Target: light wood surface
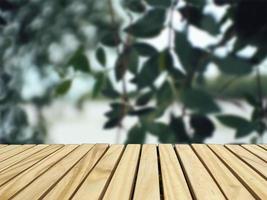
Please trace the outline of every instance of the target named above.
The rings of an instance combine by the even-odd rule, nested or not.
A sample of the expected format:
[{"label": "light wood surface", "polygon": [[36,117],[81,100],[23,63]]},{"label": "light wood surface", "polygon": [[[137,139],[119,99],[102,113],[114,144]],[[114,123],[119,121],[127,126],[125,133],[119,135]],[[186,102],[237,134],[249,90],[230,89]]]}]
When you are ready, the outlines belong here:
[{"label": "light wood surface", "polygon": [[192,145],[194,150],[199,157],[203,164],[212,176],[217,183],[221,190],[228,199],[238,199],[242,200],[244,199],[248,200],[250,199],[254,199],[254,198],[244,185],[242,185],[239,181],[215,154],[205,145],[197,144],[193,144],[195,145]]},{"label": "light wood surface", "polygon": [[127,146],[123,155],[115,171],[107,188],[103,197],[104,200],[111,200],[126,199],[130,199],[131,197],[134,186],[135,178],[137,171],[138,163],[140,152],[141,145],[135,145],[131,144],[133,145],[127,145]]},{"label": "light wood surface", "polygon": [[260,199],[267,200],[267,182],[266,178],[267,166],[267,145],[207,145],[203,144],[181,145],[162,144],[158,145],[119,145],[97,144],[84,144],[82,145],[0,145],[0,199],[35,200],[39,199],[60,200],[70,199],[75,200],[96,200],[100,199],[111,200],[126,200],[130,199],[139,200],[163,200],[218,199],[239,200]]},{"label": "light wood surface", "polygon": [[238,157],[252,168],[258,172],[266,179],[267,177],[267,163],[262,160],[256,156],[254,155],[250,152],[240,146],[232,145],[226,145],[226,147]]},{"label": "light wood surface", "polygon": [[174,149],[172,145],[168,144],[163,144],[159,145],[159,155],[161,171],[162,181],[163,188],[164,198],[169,200],[180,199],[191,199],[191,196],[188,185],[187,185],[183,171],[178,160]]},{"label": "light wood surface", "polygon": [[221,145],[209,145],[209,146],[214,152],[224,163],[230,169],[233,174],[239,178],[239,179],[249,190],[257,199],[267,199],[267,192],[266,188],[267,184],[266,180],[256,171],[255,171],[249,166],[225,147]]},{"label": "light wood surface", "polygon": [[141,155],[140,162],[138,170],[137,178],[134,193],[134,200],[142,199],[149,200],[160,200],[160,194],[159,175],[158,166],[157,149],[156,145],[148,145],[148,144],[142,146],[142,150]]},{"label": "light wood surface", "polygon": [[245,144],[247,145],[242,145],[242,147],[243,147],[255,155],[259,158],[265,161],[266,163],[267,161],[267,157],[266,150],[265,150],[257,145],[249,145]]},{"label": "light wood surface", "polygon": [[176,145],[175,147],[181,160],[181,162],[184,167],[186,176],[187,176],[189,181],[189,185],[193,192],[195,198],[198,199],[209,199],[207,198],[214,199],[225,199],[224,195],[223,194],[206,169],[198,158],[195,154],[190,146],[186,145]]}]

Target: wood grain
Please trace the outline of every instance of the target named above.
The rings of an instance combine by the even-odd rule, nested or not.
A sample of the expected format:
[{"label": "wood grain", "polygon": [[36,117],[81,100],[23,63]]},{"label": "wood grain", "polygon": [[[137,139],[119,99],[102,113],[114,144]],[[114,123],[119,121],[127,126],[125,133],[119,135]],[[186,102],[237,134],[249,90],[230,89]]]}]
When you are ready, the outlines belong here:
[{"label": "wood grain", "polygon": [[240,181],[242,181],[242,184],[246,186],[253,195],[258,199],[267,199],[266,180],[250,167],[236,156],[228,150],[222,145],[209,145],[209,146],[213,151],[224,163],[231,171],[235,176],[239,178]]},{"label": "wood grain", "polygon": [[176,145],[175,147],[183,165],[185,169],[186,174],[195,198],[198,199],[225,199],[224,195],[222,193],[206,169],[198,158],[193,151],[189,145]]},{"label": "wood grain", "polygon": [[92,172],[89,174],[73,197],[72,199],[75,200],[87,200],[89,195],[91,199],[100,199],[101,196],[103,196],[105,189],[111,178],[113,172],[116,167],[116,166],[123,151],[124,147],[123,145],[112,145],[97,164],[94,168]]},{"label": "wood grain", "polygon": [[142,199],[145,200],[160,200],[160,193],[159,178],[158,165],[157,150],[157,146],[155,145],[143,145],[141,155],[139,167],[138,171],[137,176],[136,184],[134,192],[134,200]]},{"label": "wood grain", "polygon": [[129,198],[131,198],[133,188],[135,183],[134,183],[139,157],[141,145],[127,145],[127,146],[124,153],[108,186],[103,198],[105,200],[131,199]]},{"label": "wood grain", "polygon": [[216,181],[219,186],[226,197],[229,199],[244,200],[254,199],[254,198],[251,194],[245,187],[231,172],[219,159],[208,147],[208,146],[200,144],[193,144],[192,146],[196,153],[200,158],[205,166]]},{"label": "wood grain", "polygon": [[49,146],[50,145],[37,145],[32,148],[26,150],[0,163],[0,172],[6,169],[11,167],[11,166],[20,162],[38,152]]},{"label": "wood grain", "polygon": [[159,147],[159,155],[161,171],[162,175],[162,179],[164,198],[168,200],[181,199],[191,199],[191,195],[187,184],[181,167],[176,155],[176,154],[172,145],[168,144],[160,144]]},{"label": "wood grain", "polygon": [[28,169],[28,168],[24,171],[21,173],[16,171],[18,170],[15,166],[10,172],[5,171],[3,172],[3,176],[7,174],[9,175],[10,174],[13,178],[10,180],[5,184],[0,187],[0,194],[1,198],[6,199],[8,199],[12,197],[17,193],[24,188],[33,181],[48,170],[51,167],[62,159],[68,154],[76,148],[79,146],[77,145],[67,145],[69,146],[64,146],[63,148],[56,152],[54,154],[49,155],[51,152],[48,153],[49,156],[42,160],[35,165]]},{"label": "wood grain", "polygon": [[242,145],[242,147],[243,147],[254,154],[255,155],[264,161],[267,162],[267,155],[266,150],[265,150],[257,145],[249,145],[245,144],[247,145]]},{"label": "wood grain", "polygon": [[102,144],[36,145],[0,145],[0,200],[16,199],[21,200],[33,200],[37,199],[52,200],[56,199],[69,200],[101,200],[131,200],[190,200],[223,199],[234,200],[267,199],[267,146],[263,144],[259,145],[218,145],[194,144],[190,145],[184,144],[180,145],[164,144],[156,145],[152,144],[138,145],[114,145]]},{"label": "wood grain", "polygon": [[41,199],[52,199],[50,200],[57,199],[63,200],[66,199],[70,199],[80,184],[84,180],[96,163],[101,157],[105,152],[109,145],[105,144],[97,144],[88,152],[84,158],[79,161],[57,184],[52,188],[46,196]]},{"label": "wood grain", "polygon": [[226,145],[227,148],[243,161],[251,167],[260,174],[267,180],[267,163],[260,159],[256,156],[251,153],[245,149],[238,145]]}]

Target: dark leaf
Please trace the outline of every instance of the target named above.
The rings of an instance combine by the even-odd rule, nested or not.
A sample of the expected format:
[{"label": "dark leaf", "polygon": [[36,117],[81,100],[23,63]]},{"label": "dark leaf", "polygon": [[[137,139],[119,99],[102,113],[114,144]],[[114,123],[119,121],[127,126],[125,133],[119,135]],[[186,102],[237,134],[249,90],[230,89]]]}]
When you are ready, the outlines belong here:
[{"label": "dark leaf", "polygon": [[116,30],[107,31],[103,32],[101,36],[101,43],[107,46],[112,47],[119,45],[119,44],[121,41],[118,34],[118,30],[114,29]]},{"label": "dark leaf", "polygon": [[151,56],[157,53],[157,50],[152,46],[148,44],[144,43],[137,43],[133,45],[133,49],[134,47],[138,53],[142,56]]},{"label": "dark leaf", "polygon": [[220,122],[226,126],[227,126],[236,130],[236,134],[235,137],[237,138],[244,137],[248,135],[253,131],[255,130],[255,125],[247,120],[247,119],[234,115],[219,115],[221,116],[217,116],[217,118]]},{"label": "dark leaf", "polygon": [[139,89],[149,86],[152,86],[155,80],[156,80],[160,73],[159,60],[159,56],[158,54],[154,56],[153,56],[146,61],[142,67],[142,68],[137,77],[136,76],[137,80],[136,83]]},{"label": "dark leaf", "polygon": [[55,93],[58,97],[59,96],[66,94],[69,90],[71,86],[72,82],[71,80],[66,80],[62,82],[57,86],[57,88],[55,89]]},{"label": "dark leaf", "polygon": [[142,2],[141,0],[125,0],[125,6],[130,10],[137,13],[141,13],[145,11],[145,6]]},{"label": "dark leaf", "polygon": [[77,70],[83,72],[89,73],[91,70],[89,61],[87,57],[84,53],[84,49],[83,48],[79,48],[74,54],[69,61],[67,65],[69,66],[73,66],[75,70]]},{"label": "dark leaf", "polygon": [[220,28],[219,23],[215,21],[214,17],[210,15],[203,15],[201,21],[201,23],[199,27],[201,29],[208,32],[209,34],[214,35],[218,35],[220,32]]},{"label": "dark leaf", "polygon": [[107,121],[104,126],[104,129],[110,129],[115,127],[119,125],[121,121],[121,118],[115,117],[117,118],[112,118]]},{"label": "dark leaf", "polygon": [[139,97],[138,98],[136,102],[136,105],[140,106],[144,106],[145,105],[150,101],[153,96],[153,92],[152,91],[148,91],[150,92],[147,92],[143,94]]},{"label": "dark leaf", "polygon": [[161,106],[165,108],[167,108],[173,101],[173,93],[170,83],[167,81],[165,81],[162,86],[158,89],[156,94],[157,98],[157,106]]},{"label": "dark leaf", "polygon": [[185,106],[197,112],[202,113],[207,113],[216,112],[220,110],[218,106],[210,95],[202,90],[193,88],[191,89],[187,89],[182,91],[181,94],[181,99]]},{"label": "dark leaf", "polygon": [[153,123],[147,124],[147,130],[153,135],[159,138],[159,142],[164,143],[174,143],[175,141],[175,136],[173,132],[170,128],[170,127],[163,123],[157,122]]},{"label": "dark leaf", "polygon": [[234,0],[214,0],[214,3],[219,6],[221,6],[229,4],[234,2]]},{"label": "dark leaf", "polygon": [[97,74],[95,78],[96,78],[96,81],[93,88],[92,93],[92,97],[94,98],[98,97],[105,84],[105,75],[104,73],[100,73],[98,74]]},{"label": "dark leaf", "polygon": [[204,7],[206,4],[206,0],[187,0],[187,3],[189,3],[194,6],[199,7]]},{"label": "dark leaf", "polygon": [[145,0],[149,5],[157,7],[169,7],[171,5],[172,1],[170,0]]},{"label": "dark leaf", "polygon": [[215,127],[212,121],[207,117],[203,115],[192,115],[190,119],[190,124],[194,131],[194,136],[199,142],[199,139],[201,139],[200,142],[203,142],[204,139],[213,135],[215,128]]},{"label": "dark leaf", "polygon": [[170,123],[169,125],[173,132],[174,132],[176,139],[176,141],[174,142],[181,143],[189,143],[190,141],[190,139],[187,133],[183,119],[180,117],[176,117],[172,115],[171,116]]},{"label": "dark leaf", "polygon": [[165,20],[166,12],[164,9],[153,9],[147,12],[144,16],[135,23],[124,30],[127,32],[137,37],[146,38],[153,37],[157,35],[162,31]]},{"label": "dark leaf", "polygon": [[134,74],[136,74],[138,71],[138,67],[139,61],[138,54],[135,49],[131,48],[130,50],[126,61],[127,69]]},{"label": "dark leaf", "polygon": [[244,75],[250,73],[252,70],[253,66],[250,62],[250,61],[243,58],[240,58],[230,55],[225,58],[217,58],[219,57],[214,58],[215,63],[216,63],[221,71],[226,74],[235,75]]},{"label": "dark leaf", "polygon": [[128,144],[143,144],[145,141],[146,132],[144,128],[137,125],[136,125],[129,131],[127,139],[125,143]]},{"label": "dark leaf", "polygon": [[102,66],[105,66],[106,62],[106,57],[104,49],[101,47],[97,49],[96,53],[96,57],[99,62]]},{"label": "dark leaf", "polygon": [[180,13],[182,14],[183,18],[184,18],[191,24],[198,27],[201,21],[202,15],[203,17],[202,12],[202,10],[195,6],[191,5],[187,5],[185,6],[180,9]]},{"label": "dark leaf", "polygon": [[120,95],[114,88],[112,84],[108,78],[105,82],[105,85],[102,92],[104,96],[111,98],[118,98]]},{"label": "dark leaf", "polygon": [[129,115],[134,116],[138,116],[147,115],[156,110],[155,109],[154,107],[147,107],[145,108],[144,108],[133,110],[129,112]]},{"label": "dark leaf", "polygon": [[186,33],[183,33],[177,32],[175,38],[175,50],[177,54],[182,65],[186,71],[191,71],[193,67],[194,68],[201,70],[202,68],[203,61],[207,54],[207,53],[200,49],[192,46],[192,45],[188,40],[185,34]]}]

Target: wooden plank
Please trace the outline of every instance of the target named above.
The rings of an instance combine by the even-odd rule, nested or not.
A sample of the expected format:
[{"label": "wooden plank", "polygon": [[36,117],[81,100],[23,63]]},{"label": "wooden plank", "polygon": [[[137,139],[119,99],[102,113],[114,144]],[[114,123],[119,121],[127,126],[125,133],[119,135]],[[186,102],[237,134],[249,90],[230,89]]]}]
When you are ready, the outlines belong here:
[{"label": "wooden plank", "polygon": [[[23,146],[21,145],[9,145],[5,146],[5,147],[0,149],[0,155],[1,155],[9,151],[18,147]],[[0,161],[1,163],[1,159]]]},{"label": "wooden plank", "polygon": [[108,200],[129,199],[130,199],[134,185],[134,181],[136,174],[137,170],[137,166],[139,158],[140,150],[140,145],[127,145],[127,146],[115,172],[105,193],[103,199]]},{"label": "wooden plank", "polygon": [[[66,145],[58,151],[57,151],[53,153],[49,152],[51,155],[48,154],[49,156],[39,162],[35,165],[21,173],[17,174],[14,178],[14,172],[16,168],[11,171],[12,173],[13,178],[6,183],[0,187],[0,194],[1,198],[5,199],[9,199],[22,189],[29,184],[34,180],[44,173],[55,164],[61,160],[67,155],[75,149],[78,145]],[[3,173],[4,180],[5,178],[5,174],[9,174],[11,174],[6,172],[5,170]]]},{"label": "wooden plank", "polygon": [[25,151],[10,158],[0,163],[0,172],[21,161],[36,153],[49,146],[50,145],[37,145],[32,148],[28,149]]},{"label": "wooden plank", "polygon": [[0,149],[7,146],[8,145],[2,144],[0,145]]},{"label": "wooden plank", "polygon": [[226,147],[242,160],[251,167],[259,173],[266,179],[267,179],[267,163],[257,157],[245,149],[238,145],[226,145]]},{"label": "wooden plank", "polygon": [[22,152],[35,146],[36,145],[20,145],[22,146],[18,146],[18,147],[8,151],[0,155],[0,163],[10,158],[12,158],[12,156],[14,156],[20,153],[22,153]]},{"label": "wooden plank", "polygon": [[251,152],[258,157],[266,162],[267,162],[267,154],[266,150],[265,150],[262,148],[256,145],[242,145],[244,148]]},{"label": "wooden plank", "polygon": [[251,194],[244,186],[218,158],[208,147],[207,145],[199,144],[193,144],[193,150],[194,148],[196,154],[199,156],[203,163],[217,183],[226,197],[229,199],[241,200],[245,199],[247,200],[251,199],[255,199]]},{"label": "wooden plank", "polygon": [[61,147],[62,147],[62,145],[59,145],[55,146],[50,146],[45,150],[47,151],[42,151],[29,157],[18,163],[12,166],[7,169],[0,172],[0,186],[4,185],[8,181],[16,176],[34,165],[49,155],[53,153]]},{"label": "wooden plank", "polygon": [[138,170],[136,184],[134,192],[134,200],[140,200],[138,199],[149,200],[160,200],[160,195],[159,176],[158,165],[157,150],[157,146],[155,145],[143,145],[141,155],[140,162]]},{"label": "wooden plank", "polygon": [[267,150],[267,145],[261,144],[259,145],[257,146],[259,146],[266,150]]},{"label": "wooden plank", "polygon": [[187,184],[181,167],[175,152],[173,146],[168,144],[160,144],[159,147],[159,155],[161,172],[163,189],[164,199],[168,200],[185,199],[192,199],[191,196],[189,189]]},{"label": "wooden plank", "polygon": [[190,186],[193,192],[194,197],[197,199],[225,199],[224,195],[222,193],[206,169],[202,164],[189,145],[176,145],[175,147],[185,170],[186,175],[188,178],[188,183]]},{"label": "wooden plank", "polygon": [[81,145],[49,169],[44,173],[42,174],[21,191],[11,198],[15,200],[18,199],[18,200],[25,199],[41,199],[49,190],[52,187],[71,169],[91,150],[94,145],[90,144],[83,144],[85,145]]},{"label": "wooden plank", "polygon": [[109,145],[105,144],[97,144],[91,149],[83,159],[79,161],[79,163],[72,168],[56,185],[57,186],[53,187],[45,197],[42,197],[43,200],[48,199],[54,200],[55,199],[65,200],[70,199],[78,187],[83,181],[87,176],[97,162],[105,152]]},{"label": "wooden plank", "polygon": [[88,200],[88,196],[91,199],[100,199],[100,197],[104,194],[103,192],[107,186],[109,182],[119,160],[124,148],[124,145],[112,145],[104,155],[98,163],[91,172],[86,178],[75,194],[72,199],[75,200]]},{"label": "wooden plank", "polygon": [[224,163],[232,172],[235,176],[239,178],[243,185],[245,185],[254,196],[258,199],[267,199],[266,180],[255,171],[237,157],[223,146],[221,145],[209,145],[209,146],[213,151]]}]

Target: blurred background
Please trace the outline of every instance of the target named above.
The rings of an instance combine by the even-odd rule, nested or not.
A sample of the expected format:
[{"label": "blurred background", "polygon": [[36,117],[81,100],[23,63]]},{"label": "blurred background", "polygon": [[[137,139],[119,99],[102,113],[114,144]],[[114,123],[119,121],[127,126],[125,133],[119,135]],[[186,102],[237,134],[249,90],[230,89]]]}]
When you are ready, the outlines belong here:
[{"label": "blurred background", "polygon": [[267,0],[105,0],[0,0],[0,143],[14,144],[19,143],[203,143],[266,143],[267,107],[266,101],[267,85]]}]

